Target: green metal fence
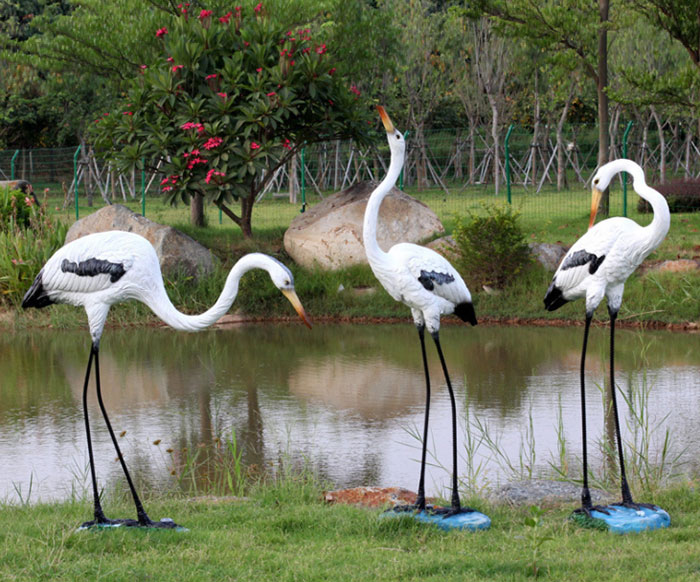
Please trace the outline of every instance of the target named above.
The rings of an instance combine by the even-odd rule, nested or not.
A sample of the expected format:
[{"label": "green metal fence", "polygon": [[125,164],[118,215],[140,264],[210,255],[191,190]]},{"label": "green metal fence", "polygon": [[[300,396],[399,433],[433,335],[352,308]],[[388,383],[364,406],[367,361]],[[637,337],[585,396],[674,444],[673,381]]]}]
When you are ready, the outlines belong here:
[{"label": "green metal fence", "polygon": [[[536,141],[531,128],[512,125],[504,129],[499,149],[492,148],[489,127],[461,128],[426,132],[423,136],[407,135],[408,150],[401,185],[407,192],[429,205],[441,218],[482,211],[484,204],[499,202],[513,204],[526,219],[563,220],[586,213],[589,201],[583,193],[597,165],[597,128],[591,124],[566,126],[560,146],[551,127],[543,127]],[[134,172],[130,175],[117,175],[102,161],[94,157],[89,147],[0,151],[0,179],[24,179],[30,181],[39,195],[46,188],[53,200],[63,198],[63,209],[74,205],[76,220],[83,206],[121,201],[134,202],[145,215],[163,203],[159,190],[160,175]],[[360,180],[380,180],[386,171],[389,155],[387,141],[383,137],[370,147],[359,150],[352,142],[336,141],[307,146],[295,162],[279,169],[257,201],[256,219],[266,212],[281,221]],[[647,125],[622,123],[612,131],[611,158],[628,156],[643,165],[649,183],[674,177],[697,178],[700,174],[700,150],[692,133],[679,124],[664,132],[664,140]],[[626,180],[620,179],[622,193],[611,195],[611,213],[626,215],[630,210],[626,194]]]}]

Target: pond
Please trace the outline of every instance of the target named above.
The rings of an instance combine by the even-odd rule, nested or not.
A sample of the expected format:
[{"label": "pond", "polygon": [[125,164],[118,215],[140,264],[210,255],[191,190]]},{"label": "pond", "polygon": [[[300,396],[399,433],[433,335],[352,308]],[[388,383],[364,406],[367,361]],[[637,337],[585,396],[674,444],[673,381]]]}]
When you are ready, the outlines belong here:
[{"label": "pond", "polygon": [[[300,325],[252,325],[187,334],[166,329],[106,330],[100,352],[103,392],[115,428],[128,464],[140,483],[163,487],[178,486],[171,473],[191,451],[213,446],[219,438],[235,436],[244,466],[270,471],[281,463],[307,467],[339,487],[366,485],[417,488],[420,429],[424,406],[424,382],[417,334],[410,323],[390,325],[318,324],[311,331]],[[456,392],[459,410],[460,476],[466,486],[478,489],[521,477],[552,475],[556,469],[580,474],[579,359],[583,328],[462,326],[448,325],[441,330],[441,340]],[[71,498],[89,492],[89,476],[80,398],[90,339],[85,331],[41,330],[0,336],[0,499],[13,503]],[[642,418],[635,416],[622,398],[623,440],[655,464],[660,463],[667,430],[673,457],[678,455],[682,465],[663,469],[697,472],[700,418],[700,334],[618,330],[616,362],[618,387]],[[433,344],[427,344],[434,384],[427,493],[444,493],[449,482],[450,434],[449,400]],[[603,383],[607,368],[608,329],[593,328],[589,344],[587,397],[593,469],[600,475],[606,470]],[[90,402],[100,485],[110,488],[124,481],[94,398]]]}]

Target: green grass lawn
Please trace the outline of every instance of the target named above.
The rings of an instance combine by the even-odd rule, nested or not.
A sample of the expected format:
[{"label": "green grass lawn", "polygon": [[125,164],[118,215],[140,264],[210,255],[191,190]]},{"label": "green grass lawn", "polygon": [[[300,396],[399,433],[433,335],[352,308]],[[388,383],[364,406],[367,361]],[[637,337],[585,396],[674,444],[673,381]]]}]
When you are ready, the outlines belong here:
[{"label": "green grass lawn", "polygon": [[[567,518],[575,504],[547,506],[534,513],[527,507],[493,506],[482,500],[469,501],[492,518],[492,529],[480,533],[446,532],[406,519],[379,519],[379,510],[323,504],[320,489],[284,484],[262,487],[245,500],[206,498],[187,499],[163,497],[148,500],[149,512],[156,520],[167,515],[188,528],[189,532],[124,530],[76,531],[77,525],[92,514],[89,502],[0,508],[0,579],[7,581],[74,580],[143,580],[328,581],[510,581],[540,579],[562,581],[688,581],[700,576],[700,493],[690,483],[658,494],[654,501],[670,512],[673,524],[668,529],[624,536],[574,526]],[[108,505],[110,515],[130,516],[134,509],[125,503]]]}]

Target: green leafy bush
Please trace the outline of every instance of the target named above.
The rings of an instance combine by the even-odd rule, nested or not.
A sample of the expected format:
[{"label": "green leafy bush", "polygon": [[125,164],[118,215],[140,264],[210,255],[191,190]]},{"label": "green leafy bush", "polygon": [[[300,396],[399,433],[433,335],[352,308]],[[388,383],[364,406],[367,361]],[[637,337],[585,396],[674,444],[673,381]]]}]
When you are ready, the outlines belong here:
[{"label": "green leafy bush", "polygon": [[511,206],[485,206],[486,215],[469,214],[469,221],[458,216],[453,235],[458,249],[454,257],[455,263],[469,284],[479,289],[485,285],[496,288],[504,288],[524,269],[531,263],[531,256],[524,234],[519,224],[519,213],[513,211]]},{"label": "green leafy bush", "polygon": [[52,219],[47,214],[45,204],[38,205],[24,200],[22,193],[0,191],[0,256],[0,303],[17,305],[43,265],[54,252],[63,244],[67,229],[65,225]]},{"label": "green leafy bush", "polygon": [[16,227],[26,229],[30,223],[30,218],[34,204],[34,199],[17,190],[8,187],[0,189],[0,232],[5,232]]}]

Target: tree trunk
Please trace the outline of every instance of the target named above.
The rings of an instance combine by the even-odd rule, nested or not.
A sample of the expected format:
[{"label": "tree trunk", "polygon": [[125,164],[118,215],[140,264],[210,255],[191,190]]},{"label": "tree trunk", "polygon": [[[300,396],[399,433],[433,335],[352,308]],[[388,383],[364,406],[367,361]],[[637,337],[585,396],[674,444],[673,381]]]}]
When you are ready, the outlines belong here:
[{"label": "tree trunk", "polygon": [[665,183],[666,177],[666,164],[665,160],[666,156],[666,145],[663,130],[663,125],[657,111],[652,105],[650,109],[652,115],[657,126],[659,141],[659,154],[660,158],[659,163],[659,180],[661,184]]},{"label": "tree trunk", "polygon": [[[598,104],[598,122],[599,134],[598,167],[608,162],[609,143],[608,138],[609,116],[609,105],[606,90],[608,83],[608,60],[607,29],[609,18],[609,0],[599,0],[599,8],[598,53],[597,88]],[[604,216],[609,216],[609,192],[607,188],[600,203],[600,210]]]},{"label": "tree trunk", "polygon": [[297,202],[298,187],[297,172],[297,167],[298,163],[296,155],[291,158],[289,166],[289,200],[290,204],[296,204]]},{"label": "tree trunk", "polygon": [[499,195],[500,173],[500,150],[498,126],[499,124],[499,114],[496,100],[493,95],[488,95],[489,102],[492,110],[492,132],[491,130],[493,146],[493,167],[494,189],[496,195]]},{"label": "tree trunk", "polygon": [[198,227],[204,227],[204,197],[200,192],[196,192],[191,196],[190,209],[190,217],[192,225]]},{"label": "tree trunk", "polygon": [[560,115],[556,128],[557,165],[557,190],[559,191],[566,186],[566,162],[565,147],[563,137],[563,127],[567,118],[569,109],[574,96],[574,89],[575,85],[573,85]]},{"label": "tree trunk", "polygon": [[245,238],[250,240],[252,237],[252,213],[255,200],[255,191],[253,186],[251,186],[251,190],[247,198],[241,198],[241,220],[239,225]]},{"label": "tree trunk", "polygon": [[534,186],[537,181],[537,157],[539,146],[539,139],[541,107],[538,83],[538,72],[536,68],[535,72],[534,85],[534,112],[533,135],[531,145],[531,182]]},{"label": "tree trunk", "polygon": [[462,137],[462,132],[457,129],[454,142],[455,146],[454,166],[454,178],[457,180],[461,180],[463,176],[463,160]]},{"label": "tree trunk", "polygon": [[419,153],[416,162],[416,181],[417,189],[421,191],[427,188],[427,163],[426,165],[427,154],[424,134],[422,125],[416,125],[416,140],[418,144]]},{"label": "tree trunk", "polygon": [[475,142],[476,132],[475,123],[474,119],[470,118],[469,121],[469,153],[468,184],[474,184],[475,161],[476,151]]}]

